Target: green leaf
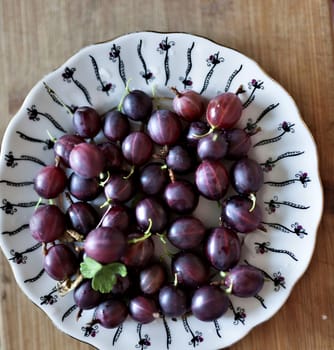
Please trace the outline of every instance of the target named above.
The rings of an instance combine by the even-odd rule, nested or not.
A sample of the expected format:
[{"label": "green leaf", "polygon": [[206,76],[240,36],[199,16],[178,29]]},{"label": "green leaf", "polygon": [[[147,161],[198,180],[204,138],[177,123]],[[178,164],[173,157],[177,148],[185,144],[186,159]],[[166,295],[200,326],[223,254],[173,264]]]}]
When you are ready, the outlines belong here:
[{"label": "green leaf", "polygon": [[121,263],[115,262],[116,263],[112,263],[105,266],[105,268],[109,268],[108,269],[111,273],[118,274],[122,277],[126,277],[127,273],[127,269],[125,265]]},{"label": "green leaf", "polygon": [[92,281],[92,287],[93,289],[102,293],[107,293],[111,291],[117,280],[116,275],[114,274],[107,274],[105,273],[105,269],[101,269],[95,276]]},{"label": "green leaf", "polygon": [[92,282],[92,287],[93,289],[102,293],[107,293],[111,291],[117,281],[117,276],[115,275],[119,275],[124,278],[127,274],[127,270],[125,265],[121,263],[115,262],[116,263],[111,263],[103,266],[94,276]]},{"label": "green leaf", "polygon": [[80,265],[80,271],[83,277],[86,278],[94,278],[94,277],[103,267],[104,266],[95,260],[89,257],[85,257],[83,261]]}]

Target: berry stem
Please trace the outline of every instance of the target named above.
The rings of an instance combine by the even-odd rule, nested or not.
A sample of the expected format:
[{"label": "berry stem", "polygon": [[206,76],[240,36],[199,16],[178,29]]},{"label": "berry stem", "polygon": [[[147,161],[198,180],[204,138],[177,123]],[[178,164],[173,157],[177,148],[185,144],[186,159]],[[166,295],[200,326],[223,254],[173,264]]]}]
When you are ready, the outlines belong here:
[{"label": "berry stem", "polygon": [[233,281],[232,281],[228,288],[225,289],[225,291],[227,294],[231,294],[232,293],[233,285]]},{"label": "berry stem", "polygon": [[42,250],[43,256],[46,256],[48,252],[47,245],[47,243],[43,242],[42,245]]},{"label": "berry stem", "polygon": [[99,175],[101,176],[99,176],[102,181],[98,184],[102,187],[104,187],[109,180],[110,178],[110,173],[108,170],[106,174],[102,173]]},{"label": "berry stem", "polygon": [[219,274],[223,279],[227,276],[227,273],[223,271],[220,271]]},{"label": "berry stem", "polygon": [[191,135],[195,138],[199,138],[198,139],[202,138],[211,134],[215,129],[212,125],[209,130],[206,133],[202,134],[193,134]]},{"label": "berry stem", "polygon": [[165,96],[161,96],[159,97],[155,97],[155,99],[161,101],[159,100],[164,100],[169,101],[174,100],[172,99],[174,98]]},{"label": "berry stem", "polygon": [[109,212],[112,207],[112,206],[110,203],[108,207],[102,216],[99,222],[96,227],[97,228],[99,228],[102,224],[103,221]]},{"label": "berry stem", "polygon": [[153,223],[151,218],[148,218],[148,223],[149,223],[148,227],[144,233],[145,234],[149,234],[152,228]]},{"label": "berry stem", "polygon": [[226,289],[225,282],[226,278],[228,274],[228,272],[222,271],[220,271],[219,274],[222,278],[222,280],[217,283],[220,285],[223,289],[224,287],[224,291],[228,294],[231,294],[232,292],[233,285],[233,281],[232,280],[230,284]]},{"label": "berry stem", "polygon": [[152,234],[151,230],[153,223],[151,218],[148,219],[149,225],[145,232],[144,231],[144,235],[140,237],[131,239],[128,242],[128,243],[133,244],[143,241],[150,237]]},{"label": "berry stem", "polygon": [[42,202],[42,197],[39,197],[39,198],[35,206],[34,210],[37,210],[40,205]]},{"label": "berry stem", "polygon": [[129,175],[123,176],[124,181],[125,180],[128,180],[133,174],[135,170],[135,166],[133,165],[132,165],[129,173],[127,174]]},{"label": "berry stem", "polygon": [[240,85],[235,93],[237,95],[238,95],[245,92],[244,88],[243,90],[243,85]]},{"label": "berry stem", "polygon": [[161,242],[165,245],[167,244],[166,237],[166,236],[163,232],[163,234],[156,233],[156,234],[159,238]]},{"label": "berry stem", "polygon": [[153,100],[156,96],[156,84],[153,84],[151,88],[151,92]]},{"label": "berry stem", "polygon": [[171,87],[170,89],[177,97],[181,97],[182,95],[177,89],[176,87]]},{"label": "berry stem", "polygon": [[55,143],[57,140],[57,138],[53,136],[52,135],[49,131],[50,130],[46,130],[47,134],[49,137],[51,141]]},{"label": "berry stem", "polygon": [[153,234],[150,232],[148,233],[144,233],[144,235],[140,237],[131,239],[129,240],[128,241],[129,244],[135,244],[139,242],[143,241],[150,237]]},{"label": "berry stem", "polygon": [[175,181],[175,175],[172,169],[168,168],[168,171],[169,177],[172,183],[176,182]]},{"label": "berry stem", "polygon": [[174,278],[173,285],[176,287],[178,284],[178,274],[177,273],[178,272],[174,273]]},{"label": "berry stem", "polygon": [[57,286],[58,291],[61,296],[65,296],[66,294],[74,289],[83,281],[84,277],[80,274],[78,274],[74,281],[68,279],[64,281],[59,283]]},{"label": "berry stem", "polygon": [[111,198],[107,198],[105,202],[100,206],[101,209],[107,206],[107,205],[111,205],[112,201],[112,199]]},{"label": "berry stem", "polygon": [[249,133],[250,136],[253,136],[259,132],[262,131],[261,127],[259,127],[261,126],[257,127],[251,131]]},{"label": "berry stem", "polygon": [[126,96],[131,92],[129,88],[129,84],[131,80],[132,79],[129,79],[126,84],[125,89],[125,90],[117,107],[117,109],[120,113],[122,111],[123,103]]},{"label": "berry stem", "polygon": [[55,166],[58,167],[59,167],[60,163],[60,157],[57,155],[55,158]]},{"label": "berry stem", "polygon": [[71,197],[69,192],[66,191],[65,194],[65,199],[71,204],[73,204],[73,201]]},{"label": "berry stem", "polygon": [[255,209],[256,203],[256,195],[254,193],[250,193],[249,195],[249,199],[252,201],[252,205],[250,209],[249,208],[249,212],[251,212]]},{"label": "berry stem", "polygon": [[68,238],[65,239],[69,240],[68,239],[71,241],[82,242],[84,240],[84,236],[79,234],[77,231],[68,229],[65,232],[65,236],[66,234]]}]

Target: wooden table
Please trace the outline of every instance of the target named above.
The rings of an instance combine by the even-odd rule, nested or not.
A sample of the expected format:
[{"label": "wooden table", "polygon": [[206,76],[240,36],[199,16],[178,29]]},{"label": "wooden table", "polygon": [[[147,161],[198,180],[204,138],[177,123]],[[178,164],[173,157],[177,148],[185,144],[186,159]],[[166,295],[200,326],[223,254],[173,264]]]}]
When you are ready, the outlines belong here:
[{"label": "wooden table", "polygon": [[[333,43],[330,2],[326,0],[178,0],[129,0],[125,1],[103,0],[98,1],[88,0],[56,1],[46,0],[0,0],[0,104],[1,108],[0,131],[1,137],[7,124],[22,103],[25,96],[36,82],[83,46],[112,38],[130,31],[146,30],[171,31],[184,31],[206,36],[225,45],[233,47],[253,58],[275,79],[279,81],[294,97],[307,124],[314,136],[319,148],[320,168],[325,194],[325,207],[313,258],[307,272],[297,284],[287,302],[277,314],[267,322],[257,327],[245,338],[229,348],[235,350],[258,350],[262,349],[281,350],[334,350],[334,241],[333,237],[334,217],[334,98],[334,70]],[[92,348],[58,331],[44,313],[32,304],[16,285],[8,261],[0,254],[1,265],[0,276],[0,350],[43,349],[54,350],[58,349],[87,350]]]}]

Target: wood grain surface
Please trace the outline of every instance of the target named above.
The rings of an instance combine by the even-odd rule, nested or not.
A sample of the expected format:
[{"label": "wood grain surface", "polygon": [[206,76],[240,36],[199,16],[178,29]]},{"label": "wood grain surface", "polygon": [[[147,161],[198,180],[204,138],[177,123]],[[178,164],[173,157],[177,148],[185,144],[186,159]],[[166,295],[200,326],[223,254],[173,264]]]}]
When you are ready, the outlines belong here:
[{"label": "wood grain surface", "polygon": [[[183,31],[206,36],[220,43],[234,48],[253,58],[275,79],[281,83],[294,98],[306,123],[313,134],[319,150],[320,170],[325,193],[324,214],[319,230],[313,258],[307,271],[294,288],[287,302],[273,318],[255,328],[249,335],[233,346],[229,350],[259,350],[263,349],[280,350],[334,350],[334,156],[334,76],[333,43],[330,0],[184,0],[180,1],[168,0],[74,0],[70,1],[32,0],[0,0],[0,132],[1,138],[8,123],[22,103],[25,96],[37,81],[62,63],[83,46],[115,37],[128,32],[143,30],[172,31]],[[87,350],[92,348],[58,331],[45,314],[25,297],[16,284],[8,262],[0,252],[0,350],[54,350],[58,349]]]}]

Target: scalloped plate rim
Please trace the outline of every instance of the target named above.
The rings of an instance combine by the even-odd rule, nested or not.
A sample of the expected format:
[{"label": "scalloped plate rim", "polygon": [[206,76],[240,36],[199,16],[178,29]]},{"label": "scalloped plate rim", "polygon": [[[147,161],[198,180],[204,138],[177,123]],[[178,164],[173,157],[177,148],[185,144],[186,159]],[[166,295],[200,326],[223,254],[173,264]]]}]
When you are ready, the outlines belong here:
[{"label": "scalloped plate rim", "polygon": [[[279,307],[255,326],[244,332],[242,337],[229,345],[235,344],[247,335],[254,328],[269,320],[272,317],[282,308],[291,294],[294,288],[297,283],[305,273],[309,266],[315,249],[316,242],[316,238],[321,222],[324,204],[323,188],[320,175],[318,151],[314,137],[302,117],[299,109],[291,95],[279,82],[274,79],[253,59],[247,56],[238,50],[220,43],[205,36],[184,32],[165,32],[146,30],[148,31],[138,31],[125,33],[104,41],[91,44],[83,47],[65,60],[62,64],[36,82],[23,101],[19,109],[10,120],[5,130],[1,144],[1,160],[4,155],[4,148],[10,138],[11,130],[15,123],[19,121],[19,116],[29,102],[34,99],[35,94],[40,90],[42,82],[61,70],[61,68],[69,61],[80,56],[83,53],[97,46],[107,44],[121,38],[135,34],[139,34],[180,35],[184,35],[203,39],[215,44],[233,51],[237,54],[243,56],[247,61],[251,61],[269,79],[286,93],[290,100],[295,106],[298,113],[298,117],[307,131],[312,141],[316,153],[317,169],[317,174],[321,191],[318,196],[321,200],[321,206],[319,209],[320,215],[316,227],[316,233],[308,261],[305,264],[300,275],[291,285],[288,293]],[[32,300],[29,289],[22,281],[17,281],[17,266],[13,264],[9,264],[14,275],[16,282],[21,289],[29,298],[33,303],[36,306],[48,315],[47,310],[42,308]],[[64,333],[81,342],[94,346],[91,342],[78,339],[69,333],[49,316],[49,318],[56,327]],[[1,247],[4,254],[7,257],[4,251],[5,246],[3,237],[1,237]],[[0,178],[4,169],[0,167]]]}]

